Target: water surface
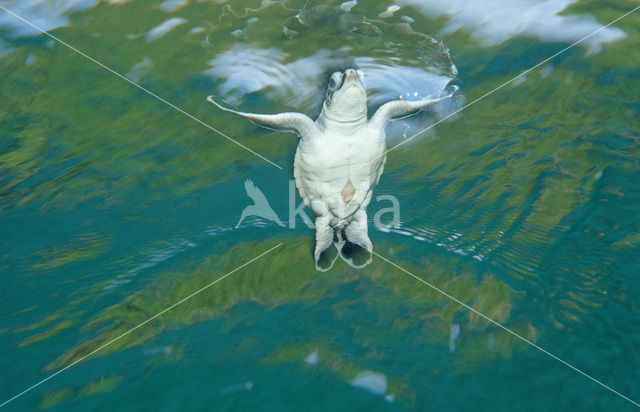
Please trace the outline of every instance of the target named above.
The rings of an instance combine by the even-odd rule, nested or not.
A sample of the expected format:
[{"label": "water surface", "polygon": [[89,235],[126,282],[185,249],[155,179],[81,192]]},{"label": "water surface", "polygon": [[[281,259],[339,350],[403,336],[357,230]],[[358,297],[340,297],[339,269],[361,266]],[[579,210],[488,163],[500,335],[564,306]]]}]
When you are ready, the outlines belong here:
[{"label": "water surface", "polygon": [[[536,410],[627,410],[633,405],[379,259],[361,271],[339,263],[328,273],[315,272],[312,259],[313,231],[298,218],[294,229],[252,217],[236,228],[242,209],[250,203],[243,182],[251,178],[286,224],[295,136],[267,130],[216,109],[204,100],[212,93],[240,110],[271,113],[298,109],[314,117],[318,113],[330,72],[354,65],[365,72],[371,112],[383,102],[402,95],[407,99],[439,95],[450,83],[461,87],[456,98],[420,115],[391,124],[388,144],[395,145],[637,6],[633,2],[582,1],[427,2],[418,0],[357,2],[144,0],[140,1],[3,2],[7,8],[283,167],[282,171],[4,12],[0,10],[0,231],[2,388],[3,402],[282,241],[283,246],[10,403],[11,410],[211,409]],[[389,153],[386,169],[375,195],[396,195],[401,207],[399,227],[376,230],[371,216],[389,203],[375,201],[369,206],[370,234],[377,252],[630,398],[639,401],[640,201],[638,129],[640,76],[639,14],[634,13]]]}]

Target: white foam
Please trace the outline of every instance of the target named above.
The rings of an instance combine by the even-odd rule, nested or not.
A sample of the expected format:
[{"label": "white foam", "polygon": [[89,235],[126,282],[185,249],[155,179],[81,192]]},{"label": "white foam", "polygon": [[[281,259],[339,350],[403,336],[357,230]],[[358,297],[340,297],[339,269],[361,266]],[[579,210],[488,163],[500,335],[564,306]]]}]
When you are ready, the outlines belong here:
[{"label": "white foam", "polygon": [[176,18],[178,17],[169,19],[157,26],[151,29],[147,34],[145,40],[149,42],[156,40],[164,36],[178,26],[185,23],[188,20],[181,18]]}]

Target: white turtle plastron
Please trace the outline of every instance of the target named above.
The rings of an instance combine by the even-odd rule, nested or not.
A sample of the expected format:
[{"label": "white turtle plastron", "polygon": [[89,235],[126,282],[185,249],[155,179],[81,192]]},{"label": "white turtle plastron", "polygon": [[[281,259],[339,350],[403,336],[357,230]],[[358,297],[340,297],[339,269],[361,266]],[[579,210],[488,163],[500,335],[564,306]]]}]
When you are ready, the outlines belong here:
[{"label": "white turtle plastron", "polygon": [[[373,190],[381,177],[385,162],[385,126],[392,117],[403,116],[421,110],[429,105],[452,96],[458,88],[454,87],[449,96],[415,101],[395,100],[382,105],[371,118],[367,119],[367,100],[361,74],[352,69],[332,74],[322,110],[315,122],[302,113],[289,112],[271,115],[240,112],[220,106],[211,95],[206,99],[222,110],[240,115],[265,125],[286,129],[296,132],[300,137],[294,161],[294,177],[301,197],[317,216],[315,221],[316,235],[314,257],[317,270],[330,270],[338,255],[352,267],[360,268],[371,262],[373,246],[368,236],[366,208],[370,202]],[[337,251],[334,257],[330,255],[330,247],[333,243]]]}]

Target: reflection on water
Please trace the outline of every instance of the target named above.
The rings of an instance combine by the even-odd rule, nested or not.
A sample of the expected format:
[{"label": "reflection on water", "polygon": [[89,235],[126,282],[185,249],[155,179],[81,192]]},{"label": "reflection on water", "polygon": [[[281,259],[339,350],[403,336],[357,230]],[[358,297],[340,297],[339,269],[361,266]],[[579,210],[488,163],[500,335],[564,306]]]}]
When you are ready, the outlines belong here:
[{"label": "reflection on water", "polygon": [[[5,1],[2,5],[39,28],[46,31],[51,30],[57,27],[70,25],[70,21],[68,15],[72,13],[88,9],[97,4],[97,0],[46,0],[42,1],[38,0],[29,0],[25,1],[15,0]],[[20,37],[35,36],[39,34],[39,30],[30,25],[26,24],[15,17],[3,11],[0,15],[0,27],[10,29],[10,37]]]},{"label": "reflection on water", "polygon": [[221,393],[226,394],[246,390],[250,390],[253,388],[253,384],[251,381],[247,381],[247,382],[239,384],[233,385],[228,386],[221,389],[220,390]]},{"label": "reflection on water", "polygon": [[53,407],[70,398],[80,399],[104,393],[108,393],[114,390],[122,380],[123,376],[112,376],[107,378],[103,377],[99,380],[90,382],[83,385],[55,390],[50,392],[43,397],[38,404],[39,409],[47,409]]},{"label": "reflection on water", "polygon": [[316,349],[308,355],[307,356],[304,360],[307,364],[311,365],[315,365],[318,364],[319,360],[319,353],[318,349]]},{"label": "reflection on water", "polygon": [[[355,387],[361,388],[366,390],[376,395],[384,395],[387,391],[387,379],[386,375],[377,372],[369,371],[363,371],[358,373],[354,379],[350,383]],[[392,397],[393,393],[386,396]]]},{"label": "reflection on water", "polygon": [[[329,74],[339,68],[356,67],[364,73],[364,82],[367,89],[370,113],[385,102],[402,97],[409,100],[440,97],[458,72],[444,44],[422,33],[407,29],[405,25],[369,20],[363,15],[353,12],[343,3],[339,9],[323,5],[308,6],[296,14],[295,18],[289,19],[286,28],[296,27],[294,42],[303,43],[313,36],[319,27],[326,24],[325,18],[336,19],[346,32],[345,41],[338,49],[332,50],[322,47],[310,55],[295,59],[289,53],[278,47],[259,47],[250,42],[257,39],[258,34],[251,30],[242,33],[245,42],[234,44],[230,49],[216,53],[216,57],[208,61],[210,68],[203,72],[221,84],[218,88],[220,94],[232,104],[240,105],[245,97],[262,91],[269,100],[285,102],[287,106],[314,116],[319,112]],[[425,115],[412,119],[394,121],[389,128],[390,144],[402,136],[407,137],[427,127],[438,117],[444,117],[460,107],[463,100],[458,96],[440,103],[431,108],[438,115],[434,120]],[[364,23],[370,29],[375,29],[376,36],[371,38],[360,30]],[[403,42],[394,41],[401,32],[404,38]],[[362,47],[362,39],[366,39],[367,48]],[[254,22],[251,17],[247,22]],[[358,54],[366,51],[366,55]]]},{"label": "reflection on water", "polygon": [[178,11],[179,10],[188,4],[188,0],[164,0],[159,6],[160,9],[164,11],[169,13]]},{"label": "reflection on water", "polygon": [[[296,143],[291,134],[269,133],[212,110],[203,98],[214,93],[249,111],[276,113],[293,109],[313,115],[319,110],[328,73],[352,65],[365,71],[371,111],[386,100],[437,95],[454,81],[465,97],[391,126],[392,143],[424,128],[604,24],[631,9],[629,2],[556,1],[463,2],[250,0],[203,2],[139,2],[48,1],[11,2],[8,7],[116,70],[285,167],[281,174],[150,97],[8,15],[0,12],[0,208],[1,334],[3,393],[14,395],[270,247],[274,234],[286,240],[282,253],[235,274],[203,294],[139,329],[15,401],[16,410],[47,408],[91,410],[110,404],[139,402],[150,408],[247,409],[285,404],[318,409],[409,408],[509,410],[525,401],[530,409],[623,409],[627,404],[428,288],[378,260],[360,272],[341,265],[324,275],[309,267],[312,233],[301,224],[295,231],[251,219],[234,228],[247,201],[242,182],[253,178],[277,211],[286,209],[291,162]],[[640,32],[631,15],[543,66],[391,153],[378,191],[399,198],[401,224],[387,232],[371,231],[378,252],[627,395],[637,400],[640,282],[636,274],[640,261],[640,174],[638,145]],[[530,386],[547,395],[531,399]]]},{"label": "reflection on water", "polygon": [[[204,72],[216,79],[225,79],[218,89],[228,101],[237,105],[244,96],[265,90],[268,99],[285,101],[287,105],[314,116],[323,101],[322,91],[327,81],[327,73],[343,65],[343,59],[332,54],[327,50],[321,50],[312,55],[289,63],[285,63],[288,56],[279,49],[264,49],[235,45],[232,49],[224,52],[207,63],[212,67]],[[440,49],[439,56],[446,60],[446,64],[434,62],[433,66],[421,67],[411,67],[399,65],[387,59],[364,57],[356,57],[352,59],[351,67],[356,67],[364,73],[364,82],[367,89],[369,105],[372,112],[380,105],[401,96],[407,100],[441,97],[457,73],[455,66],[449,58],[447,50],[440,44],[434,43]],[[395,120],[388,129],[389,144],[394,143],[398,137],[411,135],[431,125],[426,114],[417,118]],[[461,100],[459,95],[454,99],[448,99],[430,107],[441,118],[453,112],[461,106]],[[446,72],[439,72],[442,65],[447,68]],[[347,52],[343,49],[339,54]]]},{"label": "reflection on water", "polygon": [[182,18],[170,18],[159,25],[149,30],[145,37],[145,42],[150,42],[158,39],[164,36],[178,26],[185,23],[187,21]]},{"label": "reflection on water", "polygon": [[[278,49],[264,49],[235,45],[231,50],[223,52],[209,62],[211,68],[203,72],[217,79],[225,79],[220,88],[221,94],[237,104],[240,97],[266,89],[273,99],[289,99],[288,104],[294,107],[302,107],[303,111],[316,109],[318,98],[322,101],[322,94],[317,92],[325,87],[327,73],[343,64],[340,57],[334,56],[327,50],[321,50],[310,56],[288,63],[284,63],[288,56]],[[410,99],[431,98],[438,97],[458,72],[449,58],[447,72],[440,73],[437,65],[421,68],[394,65],[392,61],[367,57],[355,57],[352,64],[363,72],[365,85],[370,94],[369,104],[376,106],[400,96]],[[447,58],[446,49],[442,48],[442,56]]]},{"label": "reflection on water", "polygon": [[150,72],[153,65],[152,61],[147,57],[139,62],[133,65],[125,75],[128,78],[134,82],[138,83],[143,77]]},{"label": "reflection on water", "polygon": [[527,0],[472,0],[457,0],[442,2],[419,0],[398,0],[398,3],[414,6],[431,17],[447,16],[447,24],[441,29],[441,33],[446,34],[462,29],[470,29],[477,40],[483,45],[487,46],[500,44],[511,38],[524,35],[537,37],[544,41],[562,41],[573,42],[600,30],[586,41],[591,51],[600,51],[602,43],[618,41],[626,36],[621,29],[614,27],[605,28],[590,16],[581,16],[561,13],[577,0],[547,0],[543,1]]},{"label": "reflection on water", "polygon": [[[346,294],[332,309],[336,320],[348,322],[355,333],[355,343],[368,351],[376,351],[381,363],[385,356],[383,348],[397,336],[411,334],[413,344],[423,352],[428,347],[450,348],[449,325],[453,318],[458,319],[458,334],[463,321],[466,337],[458,341],[468,363],[469,356],[485,358],[510,353],[515,348],[523,349],[523,344],[501,330],[496,330],[484,321],[430,290],[415,290],[416,282],[379,262],[374,263],[367,273],[353,273],[346,265],[340,270],[321,275],[316,273],[313,267],[291,271],[291,267],[302,268],[310,244],[307,238],[287,240],[288,248],[255,263],[250,273],[230,278],[205,294],[196,296],[152,322],[150,326],[123,337],[101,350],[96,356],[103,356],[152,341],[160,332],[205,322],[234,311],[234,307],[249,301],[256,301],[270,310],[280,306],[299,305],[309,308],[341,290],[355,288],[364,281],[371,290],[360,293],[360,302],[377,309],[382,322],[392,321],[391,330],[380,335],[376,326],[354,312],[359,304]],[[207,284],[231,268],[229,264],[242,255],[248,255],[248,251],[268,248],[274,242],[264,242],[250,249],[241,244],[221,256],[211,256],[191,274],[167,273],[147,288],[96,315],[85,327],[101,332],[98,337],[71,349],[47,368],[54,370],[65,366],[117,337],[167,306]],[[330,370],[356,386],[392,400],[398,396],[402,402],[410,402],[407,383],[394,383],[403,387],[387,392],[387,376],[378,372],[362,371],[352,376],[354,370],[363,368],[355,361],[346,361],[346,353],[330,339],[310,330],[303,345],[289,344],[286,339],[273,342],[268,336],[261,339],[260,349],[267,363],[297,361]],[[535,335],[530,324],[522,318],[512,322],[509,317],[514,292],[494,278],[485,277],[480,282],[462,272],[452,278],[445,261],[428,264],[431,279],[493,318],[510,325],[531,338]],[[397,317],[378,304],[391,290],[395,296],[389,305],[405,307],[416,319]],[[466,349],[467,343],[478,339],[486,341],[488,331],[501,336],[501,347]],[[143,350],[146,356],[171,354],[170,346],[151,346]],[[225,327],[225,334],[239,327],[231,316],[231,326]],[[302,322],[306,315],[296,316],[288,322]],[[312,352],[303,352],[307,347],[314,347]],[[412,271],[421,269],[406,266]]]}]

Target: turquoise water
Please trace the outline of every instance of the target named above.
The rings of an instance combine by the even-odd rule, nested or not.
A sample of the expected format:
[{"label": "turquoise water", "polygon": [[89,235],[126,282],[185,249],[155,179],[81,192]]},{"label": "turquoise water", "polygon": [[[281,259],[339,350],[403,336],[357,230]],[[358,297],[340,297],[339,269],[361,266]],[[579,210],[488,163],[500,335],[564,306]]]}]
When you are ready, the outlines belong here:
[{"label": "turquoise water", "polygon": [[[327,410],[632,410],[635,405],[475,314],[379,258],[359,271],[340,262],[327,274],[313,270],[313,231],[298,218],[294,229],[287,222],[295,136],[263,129],[215,108],[204,99],[212,93],[240,110],[273,113],[295,109],[316,116],[330,71],[354,65],[363,70],[370,94],[370,111],[396,95],[428,96],[456,83],[459,96],[434,110],[390,125],[389,146],[396,145],[637,6],[631,1],[439,3],[414,0],[398,1],[399,10],[389,9],[390,2],[223,1],[203,2],[1,2],[7,8],[281,166],[280,170],[0,9],[0,272],[2,403],[276,245],[282,246],[7,404],[6,410],[203,410]],[[640,402],[639,316],[640,312],[640,157],[638,123],[640,112],[639,12],[635,12],[389,153],[386,168],[374,195],[395,195],[400,205],[399,227],[379,230],[372,216],[390,203],[374,200],[369,207],[369,230],[376,252],[636,402]],[[243,184],[248,178],[260,188],[286,227],[253,216],[235,228],[249,201]]]}]

